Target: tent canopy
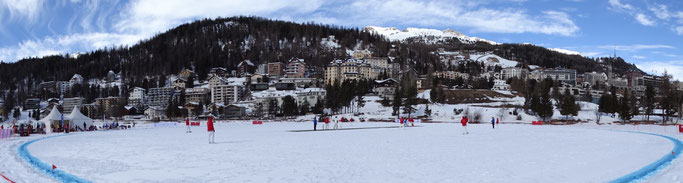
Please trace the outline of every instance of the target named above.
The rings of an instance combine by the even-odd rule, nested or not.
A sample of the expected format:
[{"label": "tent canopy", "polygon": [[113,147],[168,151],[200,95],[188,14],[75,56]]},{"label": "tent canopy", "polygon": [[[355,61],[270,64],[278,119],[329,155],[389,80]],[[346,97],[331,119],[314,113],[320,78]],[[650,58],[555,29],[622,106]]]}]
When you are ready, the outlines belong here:
[{"label": "tent canopy", "polygon": [[[78,107],[74,107],[73,111],[71,113],[68,117],[68,118],[70,121],[70,125],[74,127],[79,127],[83,129],[81,130],[85,130],[92,125],[94,121],[90,118],[84,115],[79,111]],[[86,124],[85,128],[84,126],[83,128],[83,124]]]},{"label": "tent canopy", "polygon": [[[44,122],[46,126],[46,129],[47,133],[51,133],[52,131],[52,127],[53,123],[59,124],[59,123],[62,119],[62,115],[59,111],[56,106],[54,106],[50,113],[44,118],[38,121]],[[65,116],[64,116],[64,120],[67,121],[69,117]]]},{"label": "tent canopy", "polygon": [[[50,113],[44,118],[40,120],[40,121],[48,123],[54,121],[61,121],[61,118],[62,114],[58,111],[56,106],[54,106]],[[67,120],[66,115],[64,119]]]}]

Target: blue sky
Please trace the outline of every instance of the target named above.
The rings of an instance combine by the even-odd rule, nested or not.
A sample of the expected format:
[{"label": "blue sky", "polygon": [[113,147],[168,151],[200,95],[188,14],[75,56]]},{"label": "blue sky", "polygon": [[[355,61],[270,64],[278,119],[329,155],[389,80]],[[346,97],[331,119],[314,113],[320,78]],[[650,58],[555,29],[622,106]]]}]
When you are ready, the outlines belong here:
[{"label": "blue sky", "polygon": [[663,0],[479,0],[475,1],[457,0],[430,0],[426,1],[408,0],[287,0],[251,0],[247,1],[235,0],[112,0],[94,1],[74,0],[52,1],[30,0],[0,0],[0,61],[13,62],[21,58],[90,51],[95,49],[120,45],[130,45],[181,24],[199,19],[243,15],[253,15],[276,19],[304,22],[310,21],[354,27],[375,26],[396,27],[402,29],[409,27],[431,28],[443,30],[449,28],[469,35],[504,43],[529,43],[551,48],[559,48],[577,51],[588,57],[609,56],[616,47],[617,55],[651,73],[670,72],[676,79],[683,79],[683,2]]}]

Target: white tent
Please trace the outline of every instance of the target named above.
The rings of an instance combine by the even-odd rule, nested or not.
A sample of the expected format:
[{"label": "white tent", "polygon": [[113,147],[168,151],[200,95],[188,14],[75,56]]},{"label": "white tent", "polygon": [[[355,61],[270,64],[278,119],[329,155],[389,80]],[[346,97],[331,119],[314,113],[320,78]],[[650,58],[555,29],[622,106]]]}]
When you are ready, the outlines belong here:
[{"label": "white tent", "polygon": [[[73,111],[71,113],[68,117],[70,120],[70,126],[76,128],[81,128],[81,130],[85,130],[92,125],[93,125],[94,120],[84,115],[79,111],[78,107],[74,107]],[[85,124],[85,127],[83,127],[83,124]]]},{"label": "white tent", "polygon": [[[44,118],[40,120],[40,121],[45,123],[46,127],[46,133],[51,133],[52,131],[52,125],[56,124],[60,124],[60,123],[62,119],[62,114],[58,111],[56,106],[54,106],[51,112]],[[67,117],[64,117],[64,120],[67,120]]]}]

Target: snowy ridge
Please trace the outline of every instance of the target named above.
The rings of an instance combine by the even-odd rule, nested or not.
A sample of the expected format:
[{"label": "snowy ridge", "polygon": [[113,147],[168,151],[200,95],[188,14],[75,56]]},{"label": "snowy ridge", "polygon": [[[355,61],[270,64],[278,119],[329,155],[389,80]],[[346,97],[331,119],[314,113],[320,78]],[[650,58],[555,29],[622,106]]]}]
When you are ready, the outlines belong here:
[{"label": "snowy ridge", "polygon": [[557,48],[547,48],[547,49],[557,52],[569,55],[575,55],[584,56],[579,52],[565,49]]},{"label": "snowy ridge", "polygon": [[468,44],[473,44],[477,42],[485,42],[496,45],[500,43],[492,41],[475,37],[471,37],[450,29],[443,30],[443,31],[435,29],[420,28],[416,28],[410,27],[404,30],[400,30],[394,27],[386,27],[370,26],[366,26],[363,31],[376,33],[377,34],[382,35],[389,39],[393,41],[401,41],[405,40],[409,38],[418,37],[425,37],[432,36],[438,40],[442,40],[446,38],[456,38],[462,42]]}]

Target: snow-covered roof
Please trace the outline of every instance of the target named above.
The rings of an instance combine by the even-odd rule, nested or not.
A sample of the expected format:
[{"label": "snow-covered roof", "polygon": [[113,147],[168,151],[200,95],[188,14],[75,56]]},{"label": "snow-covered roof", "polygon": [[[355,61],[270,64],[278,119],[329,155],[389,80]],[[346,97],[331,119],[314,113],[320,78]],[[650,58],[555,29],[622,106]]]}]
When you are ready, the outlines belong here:
[{"label": "snow-covered roof", "polygon": [[247,80],[246,78],[234,78],[236,77],[230,78],[220,78],[219,76],[219,80],[220,79],[228,85],[231,86],[244,86]]},{"label": "snow-covered roof", "polygon": [[74,74],[74,76],[70,79],[74,80],[72,79],[78,79],[83,80],[83,77],[82,76],[78,74]]},{"label": "snow-covered roof", "polygon": [[291,58],[289,62],[291,62],[289,63],[296,62],[304,63],[304,59],[295,58],[292,58],[292,60]]},{"label": "snow-covered roof", "polygon": [[255,66],[254,65],[250,60],[244,60],[244,61],[239,63],[237,67],[243,66],[241,65],[244,63],[246,63],[251,66]]},{"label": "snow-covered roof", "polygon": [[375,80],[376,83],[381,84],[386,82],[391,81],[396,83],[397,81],[392,78],[387,78],[389,79],[379,80]]}]

